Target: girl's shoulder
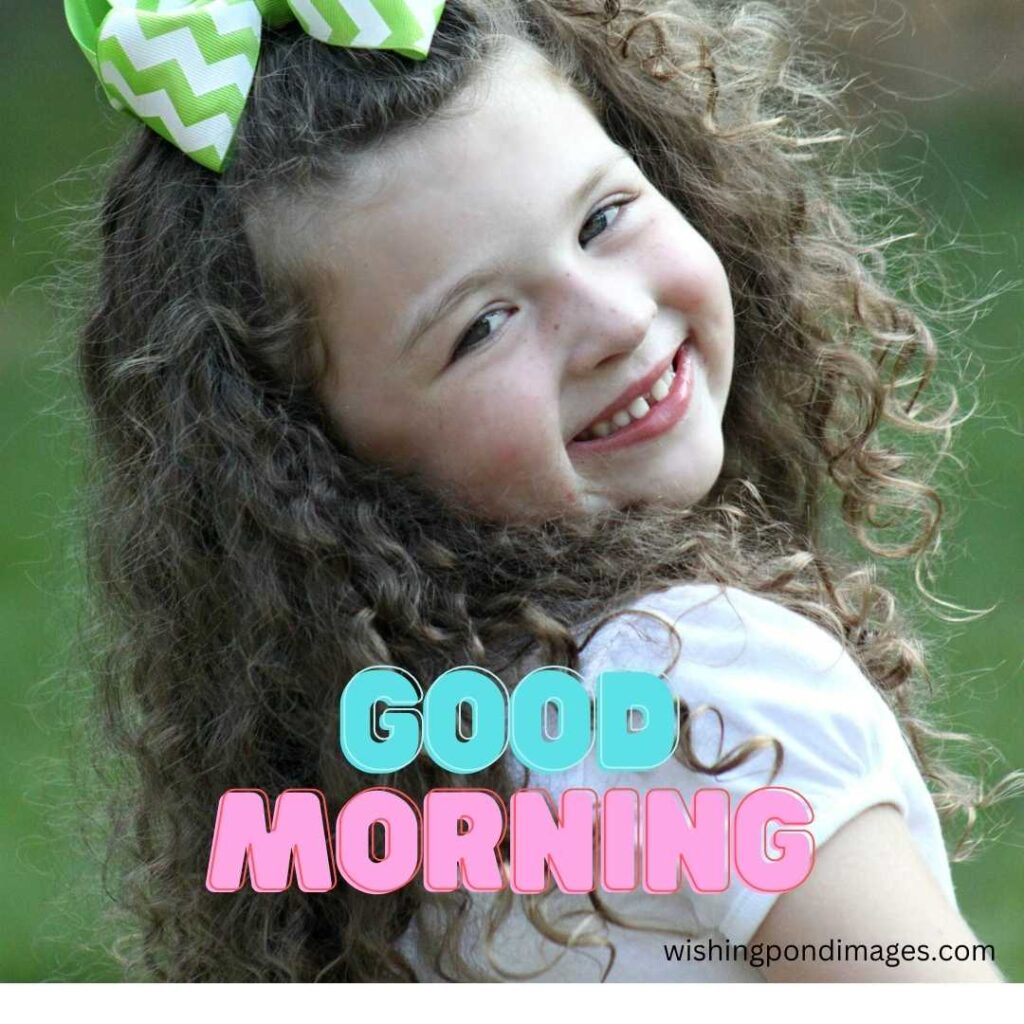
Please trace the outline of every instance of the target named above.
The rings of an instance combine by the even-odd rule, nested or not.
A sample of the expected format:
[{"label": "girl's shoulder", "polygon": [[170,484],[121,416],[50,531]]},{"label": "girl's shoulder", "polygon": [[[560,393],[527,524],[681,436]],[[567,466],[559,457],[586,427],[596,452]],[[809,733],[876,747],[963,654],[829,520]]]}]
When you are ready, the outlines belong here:
[{"label": "girl's shoulder", "polygon": [[887,734],[874,736],[875,742],[900,736],[898,725],[886,702],[838,638],[813,620],[767,597],[718,584],[686,583],[644,596],[619,609],[594,634],[581,655],[581,675],[589,687],[603,671],[625,669],[649,672],[664,678],[674,693],[691,708],[705,702],[724,705],[749,723],[769,717],[777,728],[791,719],[853,719],[859,724],[855,731],[865,737],[862,725],[872,724]]},{"label": "girl's shoulder", "polygon": [[[766,785],[778,760],[776,775],[818,791],[881,779],[896,763],[920,782],[920,777],[897,720],[883,697],[837,638],[811,619],[770,599],[737,588],[710,584],[683,584],[640,598],[600,627],[584,650],[579,670],[583,683],[591,692],[602,672],[641,671],[661,677],[688,711],[694,752],[702,763],[716,763],[721,754],[752,742],[759,752],[750,759],[745,779],[760,773]],[[906,802],[891,790],[893,800],[906,809]]]},{"label": "girl's shoulder", "polygon": [[662,647],[692,663],[709,663],[724,669],[735,665],[767,672],[783,667],[815,673],[832,668],[846,653],[840,641],[816,621],[768,597],[723,584],[683,583],[631,600],[610,614],[593,636],[584,653],[591,664],[614,653],[656,656]]},{"label": "girl's shoulder", "polygon": [[[919,851],[950,903],[956,903],[941,829],[934,804],[893,711],[841,642],[813,620],[770,599],[737,588],[708,584],[681,584],[628,603],[629,611],[603,624],[583,650],[579,671],[582,683],[592,692],[601,672],[646,671],[662,678],[685,706],[691,759],[672,757],[651,772],[607,772],[598,765],[595,749],[571,773],[537,782],[556,791],[570,785],[603,791],[613,787],[633,788],[640,794],[655,788],[676,788],[689,800],[698,788],[727,789],[733,808],[751,791],[768,785],[794,789],[808,801],[814,817],[809,829],[819,848],[846,823],[869,808],[883,803],[896,807],[905,819]],[[735,941],[749,939],[775,897],[732,886],[730,893],[698,900],[700,909],[716,908],[706,919]]]}]

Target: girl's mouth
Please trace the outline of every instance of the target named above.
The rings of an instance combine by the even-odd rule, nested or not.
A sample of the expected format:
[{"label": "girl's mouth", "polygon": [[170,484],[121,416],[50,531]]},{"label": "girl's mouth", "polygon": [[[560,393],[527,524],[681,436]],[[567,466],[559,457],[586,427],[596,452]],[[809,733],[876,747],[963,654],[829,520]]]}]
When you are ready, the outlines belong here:
[{"label": "girl's mouth", "polygon": [[568,446],[568,453],[574,457],[609,452],[659,436],[680,421],[688,410],[693,388],[693,357],[691,342],[689,336],[681,345],[671,364],[642,397],[636,398],[608,418],[596,422],[578,435]]}]

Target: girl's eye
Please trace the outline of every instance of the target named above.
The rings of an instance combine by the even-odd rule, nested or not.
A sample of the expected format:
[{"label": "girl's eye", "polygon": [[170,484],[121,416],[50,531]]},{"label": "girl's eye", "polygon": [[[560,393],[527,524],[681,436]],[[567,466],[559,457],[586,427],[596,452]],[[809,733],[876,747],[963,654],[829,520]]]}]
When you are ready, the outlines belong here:
[{"label": "girl's eye", "polygon": [[[492,316],[508,312],[506,309],[495,309],[484,314],[473,323],[457,344],[452,357],[453,361],[461,357],[465,352],[474,348],[481,342],[471,341],[477,333],[478,327],[487,323]],[[488,331],[481,340],[485,340],[494,332]]]},{"label": "girl's eye", "polygon": [[[487,323],[489,319],[497,314],[509,312],[505,308],[489,311],[475,321],[458,342],[452,354],[452,361],[459,359],[467,352],[475,348],[496,332],[488,331],[477,341],[472,340],[478,333],[477,328]],[[585,222],[584,229],[588,225],[601,219],[606,220],[610,211],[615,210],[616,214],[612,222],[613,224],[618,221],[622,209],[630,204],[636,197],[634,196],[607,204],[599,209]],[[603,229],[590,236],[587,241],[604,233]],[[581,234],[581,246],[585,243]]]},{"label": "girl's eye", "polygon": [[[618,220],[619,214],[623,208],[633,201],[633,197],[621,200],[610,203],[599,209],[590,217],[584,226],[598,220],[598,218],[607,218],[608,211],[615,210],[616,214],[613,223]],[[603,231],[598,231],[594,237],[603,233]]]}]

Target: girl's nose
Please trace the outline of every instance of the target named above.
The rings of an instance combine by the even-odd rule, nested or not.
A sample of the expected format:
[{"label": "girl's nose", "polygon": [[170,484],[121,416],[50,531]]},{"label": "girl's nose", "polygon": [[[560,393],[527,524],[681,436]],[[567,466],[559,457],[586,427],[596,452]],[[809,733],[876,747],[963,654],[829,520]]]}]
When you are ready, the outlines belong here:
[{"label": "girl's nose", "polygon": [[565,299],[561,328],[570,346],[567,369],[570,374],[586,375],[604,364],[631,353],[643,343],[658,312],[658,305],[650,294],[637,285],[631,289],[609,288],[606,280],[601,287],[579,285],[578,278],[573,284],[574,297]]}]

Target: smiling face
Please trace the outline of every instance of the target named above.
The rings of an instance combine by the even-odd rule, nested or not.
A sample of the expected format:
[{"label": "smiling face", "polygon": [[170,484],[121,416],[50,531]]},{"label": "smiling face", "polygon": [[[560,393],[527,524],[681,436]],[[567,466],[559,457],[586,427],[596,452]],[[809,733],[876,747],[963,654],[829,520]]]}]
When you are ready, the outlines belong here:
[{"label": "smiling face", "polygon": [[686,507],[708,494],[722,467],[721,424],[733,366],[733,312],[725,271],[713,250],[607,135],[584,101],[543,66],[536,52],[519,43],[495,65],[480,93],[454,107],[451,115],[405,134],[396,145],[360,158],[358,184],[318,215],[314,299],[328,358],[321,398],[356,455],[418,475],[450,502],[502,521],[529,521],[651,499]]}]

